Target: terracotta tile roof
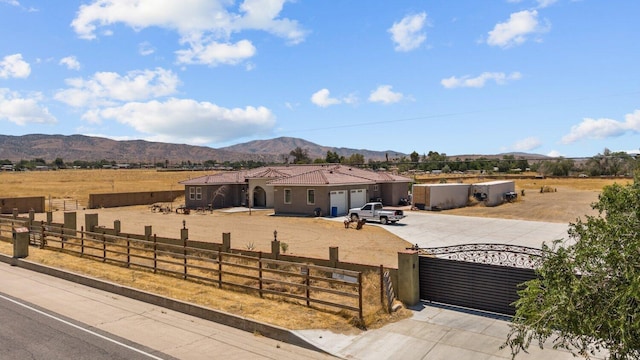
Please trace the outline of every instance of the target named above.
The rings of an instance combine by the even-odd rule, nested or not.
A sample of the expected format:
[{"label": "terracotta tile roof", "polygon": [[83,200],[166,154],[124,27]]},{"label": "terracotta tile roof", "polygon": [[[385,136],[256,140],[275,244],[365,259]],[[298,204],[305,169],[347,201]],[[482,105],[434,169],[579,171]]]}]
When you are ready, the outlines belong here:
[{"label": "terracotta tile roof", "polygon": [[342,172],[337,169],[328,168],[324,168],[302,174],[274,180],[269,182],[270,185],[335,185],[358,184],[371,184],[375,183],[374,181]]},{"label": "terracotta tile roof", "polygon": [[325,164],[315,165],[290,165],[259,167],[255,169],[230,172],[223,172],[183,181],[179,184],[189,185],[240,184],[251,178],[273,178],[269,183],[275,185],[329,185],[352,184],[365,184],[395,182],[410,182],[412,179],[383,172],[378,172],[337,164]]}]

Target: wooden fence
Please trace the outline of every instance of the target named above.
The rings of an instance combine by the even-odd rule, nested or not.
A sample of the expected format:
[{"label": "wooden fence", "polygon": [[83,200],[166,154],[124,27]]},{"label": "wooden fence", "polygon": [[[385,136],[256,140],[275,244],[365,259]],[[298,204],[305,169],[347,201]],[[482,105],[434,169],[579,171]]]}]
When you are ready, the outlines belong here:
[{"label": "wooden fence", "polygon": [[104,262],[116,263],[124,266],[148,269],[156,273],[164,273],[183,278],[229,288],[241,289],[255,293],[261,297],[270,296],[285,297],[307,306],[336,308],[355,312],[359,320],[363,322],[363,305],[362,272],[263,258],[260,252],[256,257],[190,246],[187,239],[180,245],[159,242],[154,234],[150,240],[144,240],[73,229],[68,229],[52,224],[34,224],[31,229],[31,243],[45,248],[57,248],[63,251],[81,256],[94,258]]}]

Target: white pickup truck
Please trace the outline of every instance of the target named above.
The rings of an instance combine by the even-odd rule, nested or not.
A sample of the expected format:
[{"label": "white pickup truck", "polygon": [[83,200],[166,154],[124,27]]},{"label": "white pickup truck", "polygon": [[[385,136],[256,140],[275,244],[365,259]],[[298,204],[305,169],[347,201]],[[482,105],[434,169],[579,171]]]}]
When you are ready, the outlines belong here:
[{"label": "white pickup truck", "polygon": [[383,206],[381,202],[372,202],[366,204],[360,208],[353,208],[349,210],[348,216],[352,221],[365,220],[373,220],[378,221],[383,224],[395,223],[405,217],[403,210],[391,210],[383,209]]}]

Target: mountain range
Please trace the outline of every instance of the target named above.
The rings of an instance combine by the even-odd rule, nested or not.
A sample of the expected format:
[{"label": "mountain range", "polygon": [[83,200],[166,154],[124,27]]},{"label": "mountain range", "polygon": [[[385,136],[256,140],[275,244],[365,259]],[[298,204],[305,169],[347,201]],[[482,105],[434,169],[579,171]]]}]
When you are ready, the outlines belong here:
[{"label": "mountain range", "polygon": [[[143,141],[145,140],[129,140],[119,141],[106,138],[81,135],[56,135],[31,134],[19,136],[0,135],[0,159],[6,159],[16,162],[22,160],[43,159],[48,162],[52,162],[58,157],[69,163],[74,160],[91,161],[107,160],[122,163],[149,163],[166,162],[177,163],[189,161],[197,163],[212,159],[217,162],[250,160],[270,163],[283,161],[284,157],[297,147],[304,149],[312,159],[326,157],[327,152],[331,151],[347,158],[354,154],[362,154],[366,161],[398,158],[410,155],[391,150],[383,151],[322,146],[300,138],[282,137],[266,140],[257,140],[221,148]],[[545,156],[536,154],[512,153],[515,157],[540,158]],[[479,157],[482,155],[457,155],[462,159]],[[506,154],[497,154],[489,157],[501,156]]]},{"label": "mountain range", "polygon": [[6,159],[16,162],[22,160],[43,159],[49,163],[60,157],[67,163],[75,160],[90,161],[108,160],[122,163],[131,162],[154,163],[167,161],[174,163],[189,161],[197,163],[212,159],[217,162],[250,160],[268,162],[282,162],[283,156],[286,156],[297,147],[307,150],[311,159],[324,158],[328,151],[336,152],[338,155],[348,157],[356,153],[362,154],[366,160],[383,160],[387,155],[397,157],[406,155],[396,151],[374,151],[362,149],[339,148],[323,146],[299,138],[281,137],[268,140],[258,140],[221,148],[154,142],[142,140],[128,140],[120,141],[99,137],[80,135],[56,135],[30,134],[19,136],[0,135],[0,159]]}]

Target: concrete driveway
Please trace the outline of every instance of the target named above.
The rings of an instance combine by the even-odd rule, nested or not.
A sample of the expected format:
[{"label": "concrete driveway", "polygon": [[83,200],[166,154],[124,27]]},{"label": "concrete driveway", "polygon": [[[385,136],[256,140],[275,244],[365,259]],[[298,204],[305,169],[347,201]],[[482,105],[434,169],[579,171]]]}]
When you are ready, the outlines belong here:
[{"label": "concrete driveway", "polygon": [[464,244],[485,243],[495,243],[526,246],[536,248],[540,248],[543,242],[550,244],[553,240],[562,239],[568,240],[568,224],[506,219],[471,217],[467,216],[447,215],[441,213],[429,212],[406,211],[407,217],[392,225],[382,225],[372,222],[367,224],[367,226],[375,224],[382,226],[388,231],[422,248],[427,247],[438,247]]}]

